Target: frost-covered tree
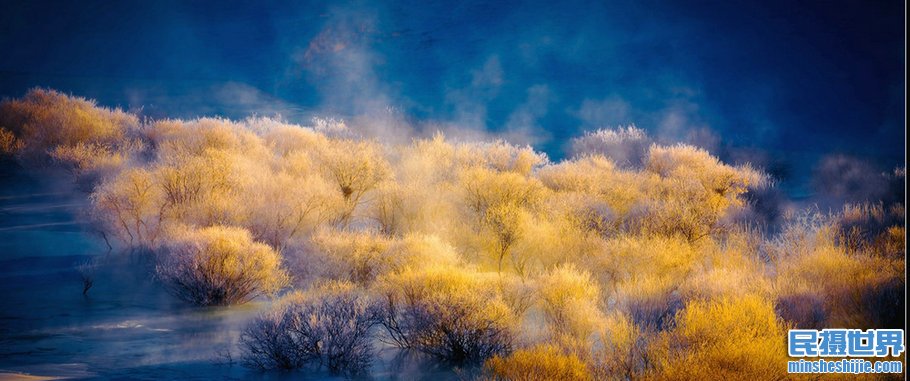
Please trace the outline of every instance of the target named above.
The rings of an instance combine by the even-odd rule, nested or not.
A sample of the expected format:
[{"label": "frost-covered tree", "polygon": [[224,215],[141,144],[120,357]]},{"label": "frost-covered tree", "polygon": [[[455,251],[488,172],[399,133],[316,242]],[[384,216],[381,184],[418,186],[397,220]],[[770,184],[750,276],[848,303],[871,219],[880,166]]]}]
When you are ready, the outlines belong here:
[{"label": "frost-covered tree", "polygon": [[253,241],[249,232],[241,228],[213,226],[199,230],[188,228],[173,232],[162,249],[156,271],[157,276],[162,282],[175,296],[197,305],[225,305],[245,303],[259,296],[272,295],[288,284],[289,276],[282,268],[279,255],[267,245]]},{"label": "frost-covered tree", "polygon": [[271,310],[259,316],[244,329],[240,339],[244,363],[249,366],[262,369],[293,369],[323,366],[333,373],[354,374],[364,371],[373,359],[371,328],[379,322],[379,305],[369,296],[349,283],[332,283],[307,292],[299,292],[285,297]]}]

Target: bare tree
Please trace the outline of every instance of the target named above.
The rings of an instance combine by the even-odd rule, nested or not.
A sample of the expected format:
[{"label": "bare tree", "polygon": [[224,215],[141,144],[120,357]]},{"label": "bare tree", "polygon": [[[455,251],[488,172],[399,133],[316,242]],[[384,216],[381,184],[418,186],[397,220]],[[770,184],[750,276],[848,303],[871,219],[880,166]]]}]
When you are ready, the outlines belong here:
[{"label": "bare tree", "polygon": [[372,299],[362,291],[347,283],[335,283],[317,290],[292,295],[283,300],[281,305],[259,317],[246,327],[241,337],[241,345],[244,351],[243,358],[247,366],[264,369],[297,369],[306,366],[325,366],[331,373],[355,374],[365,370],[372,360],[371,328],[378,323],[379,310]]}]

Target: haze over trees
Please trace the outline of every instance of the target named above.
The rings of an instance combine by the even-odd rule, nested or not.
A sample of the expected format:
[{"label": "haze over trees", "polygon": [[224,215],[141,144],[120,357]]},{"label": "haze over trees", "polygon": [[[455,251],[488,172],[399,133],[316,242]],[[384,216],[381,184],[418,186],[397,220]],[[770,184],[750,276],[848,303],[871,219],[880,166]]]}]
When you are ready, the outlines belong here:
[{"label": "haze over trees", "polygon": [[[378,345],[397,346],[455,366],[481,366],[481,377],[505,380],[599,379],[777,379],[786,378],[786,329],[794,327],[900,328],[904,319],[905,224],[903,196],[847,205],[832,211],[782,209],[779,226],[760,226],[756,204],[774,182],[757,168],[724,164],[705,150],[682,144],[659,145],[636,127],[596,131],[574,140],[573,156],[555,163],[539,152],[503,141],[457,142],[440,135],[399,144],[359,138],[340,122],[321,121],[313,128],[267,118],[141,121],[136,115],[50,90],[34,89],[22,98],[0,102],[0,153],[27,166],[53,165],[68,168],[90,196],[92,222],[119,252],[130,252],[154,260],[155,277],[176,297],[197,305],[227,305],[272,297],[272,307],[249,325],[239,341],[246,365],[268,369],[322,367],[348,376],[365,371]],[[887,174],[864,174],[884,183],[905,181],[903,168]]]}]

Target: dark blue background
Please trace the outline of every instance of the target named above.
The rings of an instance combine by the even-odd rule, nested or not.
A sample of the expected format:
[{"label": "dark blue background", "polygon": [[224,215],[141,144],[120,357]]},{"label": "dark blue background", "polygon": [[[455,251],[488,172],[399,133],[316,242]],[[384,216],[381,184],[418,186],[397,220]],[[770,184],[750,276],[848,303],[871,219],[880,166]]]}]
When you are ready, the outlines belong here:
[{"label": "dark blue background", "polygon": [[568,139],[588,129],[635,123],[659,138],[693,140],[725,155],[738,146],[734,160],[751,160],[778,167],[780,175],[794,177],[825,153],[839,152],[865,157],[886,169],[903,162],[904,4],[900,1],[644,1],[592,2],[446,2],[432,1],[363,3],[110,1],[51,2],[45,1],[4,2],[0,14],[0,96],[17,97],[33,86],[47,86],[98,100],[103,105],[139,109],[150,117],[216,115],[232,117],[279,113],[292,121],[305,122],[313,115],[348,117],[393,112],[416,124],[448,124],[508,134],[560,158]]}]

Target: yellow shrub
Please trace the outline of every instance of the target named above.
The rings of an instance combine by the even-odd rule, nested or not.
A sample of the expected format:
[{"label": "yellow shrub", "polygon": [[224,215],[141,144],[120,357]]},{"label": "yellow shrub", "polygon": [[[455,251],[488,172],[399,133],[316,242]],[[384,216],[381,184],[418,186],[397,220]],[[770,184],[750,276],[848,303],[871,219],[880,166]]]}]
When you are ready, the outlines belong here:
[{"label": "yellow shrub", "polygon": [[597,275],[603,284],[614,286],[629,282],[634,282],[648,274],[652,274],[667,278],[678,283],[690,272],[699,256],[696,246],[689,244],[686,240],[676,237],[652,236],[648,237],[632,236],[621,236],[614,239],[608,240],[604,245],[604,250],[594,258],[590,258],[593,273]]},{"label": "yellow shrub", "polygon": [[120,240],[130,247],[154,247],[161,233],[163,223],[166,217],[161,209],[165,202],[165,194],[156,184],[153,175],[144,169],[131,169],[123,172],[114,178],[99,185],[91,195],[93,207],[93,216],[100,221],[104,230]]},{"label": "yellow shrub", "polygon": [[220,215],[232,212],[218,207],[218,195],[226,196],[231,187],[229,180],[230,165],[229,156],[211,150],[208,155],[191,156],[168,163],[163,163],[153,168],[156,185],[161,189],[165,196],[163,209],[173,218],[191,223],[204,224],[210,224]]},{"label": "yellow shrub", "polygon": [[591,196],[596,200],[604,203],[618,215],[622,216],[629,212],[632,207],[646,197],[647,185],[647,176],[643,176],[637,172],[616,169],[612,161],[602,156],[586,156],[570,161],[564,161],[557,164],[546,166],[539,171],[539,177],[546,186],[554,190],[562,192],[576,192]]},{"label": "yellow shrub", "polygon": [[530,209],[536,206],[543,197],[543,189],[539,182],[511,172],[502,173],[482,168],[466,170],[462,179],[466,218],[474,231],[466,234],[475,235],[480,241],[481,249],[489,263],[495,264],[497,271],[502,272],[506,259],[511,259],[514,265],[520,263],[514,255],[512,247],[524,234],[525,226],[530,216]]},{"label": "yellow shrub", "polygon": [[539,346],[528,349],[519,350],[506,357],[495,356],[485,363],[485,368],[491,380],[514,381],[564,381],[575,380],[580,381],[593,379],[586,366],[579,358],[573,355],[561,353],[555,346]]},{"label": "yellow shrub", "polygon": [[496,273],[479,273],[462,267],[440,266],[431,266],[420,269],[407,269],[384,278],[382,288],[387,300],[384,322],[389,340],[404,348],[411,348],[438,358],[456,363],[477,363],[495,355],[509,353],[513,345],[514,332],[518,321],[498,290],[499,278]]},{"label": "yellow shrub", "polygon": [[841,212],[830,217],[837,230],[836,237],[837,243],[851,253],[865,252],[877,256],[900,257],[903,253],[904,241],[902,232],[905,218],[902,204],[893,204],[890,211],[886,209],[883,203],[864,203],[860,204],[846,204]]},{"label": "yellow shrub", "polygon": [[271,118],[261,117],[247,118],[244,123],[249,129],[261,137],[270,150],[280,157],[285,157],[294,153],[312,153],[329,144],[329,141],[327,137],[311,128],[286,123],[282,121]]},{"label": "yellow shrub", "polygon": [[690,304],[676,316],[676,329],[665,334],[662,343],[652,346],[648,353],[655,365],[655,371],[650,378],[671,380],[726,379],[781,379],[787,376],[786,369],[788,358],[786,344],[788,327],[775,315],[773,305],[769,300],[754,295],[715,301],[696,301]]},{"label": "yellow shrub", "polygon": [[588,361],[596,379],[609,379],[616,380],[639,379],[646,372],[647,342],[645,334],[635,324],[630,315],[616,311],[613,311],[605,316],[601,325],[597,343],[591,350]]},{"label": "yellow shrub", "polygon": [[587,272],[577,270],[573,265],[564,265],[555,268],[550,272],[539,279],[539,291],[542,302],[543,312],[554,342],[566,349],[573,350],[585,348],[591,337],[596,331],[603,318],[599,308],[600,300],[600,291],[598,286],[591,278]]},{"label": "yellow shrub", "polygon": [[772,283],[769,275],[771,271],[770,266],[761,260],[762,238],[757,232],[743,229],[738,229],[729,233],[720,241],[711,240],[702,242],[699,248],[699,253],[702,257],[694,263],[691,271],[681,285],[680,291],[685,299],[712,299],[725,296],[735,297],[750,294],[772,296]]},{"label": "yellow shrub", "polygon": [[[812,252],[782,259],[778,264],[778,274],[774,285],[779,299],[785,302],[794,297],[810,299],[794,306],[795,310],[782,310],[783,316],[802,326],[813,321],[800,321],[822,313],[827,326],[841,326],[863,328],[895,328],[904,319],[895,313],[901,308],[902,298],[899,291],[903,286],[905,264],[903,260],[861,255],[848,255],[843,248],[829,245],[815,248]],[[809,315],[799,309],[813,303],[823,310]]]},{"label": "yellow shrub", "polygon": [[679,145],[668,147],[653,145],[650,149],[646,168],[648,172],[656,174],[659,178],[651,178],[650,193],[642,206],[642,216],[633,224],[646,232],[668,235],[681,234],[693,242],[713,233],[719,227],[718,222],[731,208],[743,205],[741,195],[753,186],[764,186],[765,176],[749,167],[734,168],[723,164],[705,151],[691,146]]},{"label": "yellow shrub", "polygon": [[311,239],[315,250],[323,257],[320,264],[323,274],[332,278],[345,280],[357,283],[369,284],[380,275],[392,271],[395,267],[395,261],[399,259],[388,256],[388,251],[393,242],[391,238],[381,235],[364,232],[349,232],[330,229],[320,229]]},{"label": "yellow shrub", "polygon": [[610,160],[602,156],[587,156],[571,161],[566,161],[544,167],[540,170],[538,175],[543,183],[552,189],[560,191],[574,191],[595,194],[601,191],[604,185],[602,180],[609,177],[616,171],[615,164]]},{"label": "yellow shrub", "polygon": [[164,160],[201,155],[207,150],[227,150],[238,149],[242,147],[243,140],[253,139],[252,133],[245,131],[243,127],[229,120],[217,118],[201,118],[189,121],[175,120],[163,120],[154,122],[146,131],[146,135],[156,144],[160,158]]},{"label": "yellow shrub", "polygon": [[692,271],[700,254],[693,245],[679,237],[653,236],[649,237],[621,236],[604,242],[603,251],[586,260],[587,266],[609,292],[608,296],[611,302],[632,316],[636,324],[650,328],[660,328],[672,319],[672,315],[681,304],[680,286]]},{"label": "yellow shrub", "polygon": [[749,186],[759,184],[764,180],[763,176],[749,167],[736,168],[722,164],[718,159],[710,155],[707,151],[691,146],[680,144],[668,147],[657,145],[652,145],[649,151],[646,169],[663,177],[686,178],[693,178],[700,182],[706,190],[720,197],[727,198],[729,202],[736,202],[735,197],[746,191]]},{"label": "yellow shrub", "polygon": [[370,284],[378,277],[408,268],[420,268],[425,266],[446,265],[458,265],[461,259],[452,247],[434,236],[412,234],[398,238],[367,232],[351,232],[325,228],[319,230],[310,238],[312,247],[301,265],[312,265],[318,262],[318,272],[321,277],[344,280],[360,284]]},{"label": "yellow shrub", "polygon": [[21,143],[20,153],[34,159],[44,155],[58,146],[72,146],[80,143],[87,144],[98,144],[113,147],[123,142],[129,133],[136,130],[139,124],[137,116],[118,109],[110,109],[97,106],[94,102],[79,97],[69,96],[53,90],[37,88],[30,90],[22,99],[6,100],[0,103],[0,125],[9,130]]},{"label": "yellow shrub", "polygon": [[319,163],[327,178],[332,180],[345,201],[346,207],[336,221],[342,226],[346,226],[350,221],[364,194],[373,190],[391,176],[391,170],[383,154],[382,148],[378,143],[367,141],[337,140],[320,151]]},{"label": "yellow shrub", "polygon": [[262,295],[272,295],[288,284],[289,276],[281,267],[281,257],[268,246],[254,241],[248,231],[241,228],[213,226],[204,229],[176,228],[170,233],[167,244],[161,248],[162,253],[159,265],[155,268],[157,275],[177,297],[198,305],[219,305],[240,304]]},{"label": "yellow shrub", "polygon": [[587,230],[569,216],[562,213],[556,214],[545,211],[525,215],[525,219],[521,222],[519,239],[515,240],[512,249],[517,255],[512,256],[510,261],[518,274],[528,275],[538,273],[546,269],[564,263],[579,261],[597,255],[603,248],[603,241],[597,232]]},{"label": "yellow shrub", "polygon": [[314,173],[304,176],[297,176],[285,171],[276,173],[267,168],[247,170],[247,177],[255,180],[244,184],[234,191],[241,193],[237,197],[242,203],[233,207],[243,211],[241,219],[253,234],[256,239],[265,242],[280,251],[284,249],[292,239],[310,234],[319,226],[333,217],[341,207],[342,200],[331,183]]},{"label": "yellow shrub", "polygon": [[460,166],[456,146],[446,141],[443,135],[437,134],[431,139],[415,139],[409,146],[401,147],[402,151],[395,167],[395,178],[403,182],[429,184],[444,182],[453,180],[457,174],[457,170]]},{"label": "yellow shrub", "polygon": [[131,153],[141,150],[142,142],[136,141],[132,144],[126,144],[116,150],[104,145],[87,143],[79,143],[67,146],[58,146],[49,153],[51,157],[69,167],[77,177],[92,174],[103,177],[112,175],[127,165]]},{"label": "yellow shrub", "polygon": [[[779,354],[784,322],[802,327],[896,328],[904,321],[904,206],[895,200],[847,206],[833,214],[787,211],[779,233],[771,238],[742,226],[750,190],[766,188],[769,178],[751,167],[726,165],[704,150],[686,145],[656,146],[643,130],[632,127],[595,131],[573,141],[573,157],[552,164],[543,153],[503,141],[453,142],[438,134],[428,139],[362,140],[341,121],[317,119],[312,129],[269,118],[162,120],[140,124],[134,114],[98,107],[91,101],[37,88],[21,99],[0,102],[0,153],[23,161],[39,158],[101,179],[91,196],[93,213],[103,233],[131,247],[160,254],[159,276],[174,293],[197,304],[231,304],[276,291],[289,281],[279,255],[292,266],[297,287],[341,280],[356,286],[294,301],[307,311],[333,313],[330,303],[358,307],[360,296],[381,294],[385,340],[455,363],[486,361],[491,376],[503,379],[782,378]],[[265,339],[284,323],[273,314],[259,322]],[[301,362],[277,352],[270,366],[297,367]],[[905,176],[901,170],[887,177],[896,183]],[[514,345],[531,346],[509,356]]]},{"label": "yellow shrub", "polygon": [[411,230],[408,222],[414,220],[413,210],[407,207],[412,198],[412,193],[406,188],[393,182],[385,182],[377,188],[373,211],[373,216],[378,224],[379,231],[384,234],[391,235],[399,235]]}]

